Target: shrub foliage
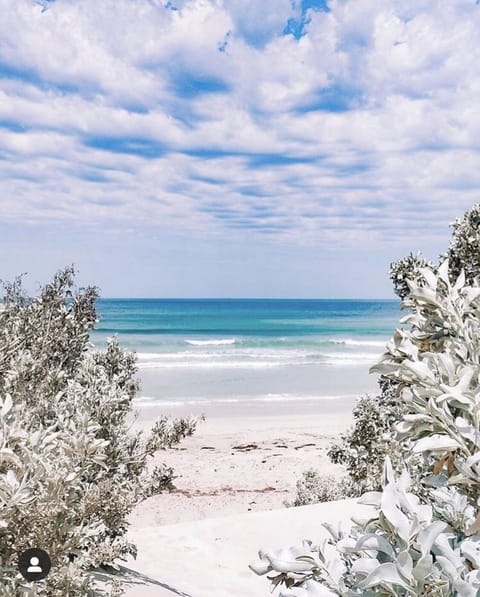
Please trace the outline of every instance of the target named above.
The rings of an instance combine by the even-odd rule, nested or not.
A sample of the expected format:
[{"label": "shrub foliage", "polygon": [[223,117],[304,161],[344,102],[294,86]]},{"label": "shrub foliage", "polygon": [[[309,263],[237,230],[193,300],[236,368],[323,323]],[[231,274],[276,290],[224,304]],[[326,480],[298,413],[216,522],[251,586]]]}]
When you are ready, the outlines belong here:
[{"label": "shrub foliage", "polygon": [[[109,340],[106,352],[95,351],[89,341],[89,334],[97,320],[95,304],[98,294],[95,288],[75,289],[73,268],[67,268],[56,275],[51,283],[43,287],[36,298],[30,300],[22,289],[21,278],[4,285],[3,305],[0,311],[0,576],[2,580],[0,595],[78,596],[122,593],[115,581],[109,586],[96,585],[88,571],[96,566],[115,565],[117,560],[135,552],[135,546],[126,540],[127,516],[136,504],[144,498],[172,487],[173,471],[163,466],[149,471],[150,457],[193,433],[197,422],[193,419],[168,420],[165,416],[158,420],[148,435],[132,431],[132,401],[137,390],[135,356],[121,350],[115,339]],[[53,563],[51,573],[33,589],[20,575],[17,568],[18,554],[30,547],[42,547],[49,552]]]},{"label": "shrub foliage", "polygon": [[[396,381],[379,376],[379,393],[373,398],[369,397],[361,398],[354,412],[354,424],[351,430],[342,436],[329,450],[329,455],[332,461],[346,466],[349,482],[345,484],[351,490],[343,495],[348,498],[352,493],[359,495],[367,490],[381,488],[383,464],[385,456],[389,455],[395,470],[398,470],[398,452],[392,427],[399,419],[404,405],[397,397]],[[449,280],[454,283],[462,271],[467,284],[473,284],[480,272],[480,204],[476,204],[461,218],[452,223],[453,233],[448,251],[440,256],[438,265],[428,261],[419,254],[411,253],[406,257],[390,264],[390,276],[396,293],[402,301],[409,298],[412,282],[421,287],[426,284],[422,272],[427,268],[435,275],[442,263],[449,262]],[[433,348],[426,340],[418,345],[419,353],[428,352]]]},{"label": "shrub foliage", "polygon": [[400,475],[396,475],[389,457],[385,459],[380,491],[367,492],[358,501],[371,506],[371,514],[363,520],[354,521],[351,533],[343,535],[330,528],[331,538],[318,545],[304,544],[302,549],[283,550],[281,561],[276,553],[260,553],[262,559],[251,567],[259,574],[274,572],[273,582],[286,584],[282,597],[306,597],[403,596],[426,595],[475,597],[480,590],[480,429],[479,408],[480,362],[480,287],[477,283],[467,284],[463,273],[451,284],[447,259],[435,272],[427,267],[420,270],[422,281],[409,281],[410,293],[402,306],[410,313],[400,321],[411,326],[409,330],[397,329],[382,359],[372,370],[395,383],[397,396],[403,407],[400,419],[392,428],[404,466]]},{"label": "shrub foliage", "polygon": [[344,534],[326,525],[331,537],[317,545],[305,541],[302,546],[269,553],[260,552],[260,560],[251,566],[257,574],[273,573],[273,583],[286,585],[282,597],[383,596],[406,596],[422,595],[474,597],[480,593],[480,418],[480,360],[480,206],[476,205],[454,224],[454,235],[448,251],[434,265],[413,254],[391,266],[391,275],[407,315],[400,320],[403,327],[397,329],[382,359],[371,371],[379,373],[381,392],[377,400],[363,399],[356,408],[354,428],[329,450],[331,458],[346,465],[352,485],[359,494],[366,491],[359,501],[372,507],[368,519],[354,521],[351,533]]}]

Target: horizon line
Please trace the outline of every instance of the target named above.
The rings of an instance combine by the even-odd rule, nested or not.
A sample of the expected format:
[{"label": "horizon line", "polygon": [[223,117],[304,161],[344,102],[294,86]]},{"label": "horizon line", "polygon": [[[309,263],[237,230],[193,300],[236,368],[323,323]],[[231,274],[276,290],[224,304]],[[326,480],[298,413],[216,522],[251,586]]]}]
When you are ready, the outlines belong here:
[{"label": "horizon line", "polygon": [[100,296],[98,300],[177,300],[181,301],[194,300],[202,300],[206,301],[221,300],[228,300],[232,301],[239,300],[276,300],[291,301],[302,300],[307,301],[330,300],[335,300],[378,301],[400,301],[401,299],[397,297],[392,298],[372,297],[367,298],[363,297],[160,297],[162,296],[156,297],[114,297]]}]

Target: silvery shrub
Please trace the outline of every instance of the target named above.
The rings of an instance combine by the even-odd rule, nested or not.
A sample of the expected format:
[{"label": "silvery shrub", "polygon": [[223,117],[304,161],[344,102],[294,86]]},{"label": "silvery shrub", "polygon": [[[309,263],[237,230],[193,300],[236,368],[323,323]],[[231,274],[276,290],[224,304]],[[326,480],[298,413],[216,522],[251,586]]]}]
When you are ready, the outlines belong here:
[{"label": "silvery shrub", "polygon": [[384,460],[380,491],[365,492],[357,501],[370,507],[370,513],[361,520],[354,519],[348,534],[325,523],[329,535],[316,544],[310,542],[272,552],[259,552],[259,560],[250,566],[258,574],[269,574],[273,583],[284,587],[280,592],[281,597],[301,597],[408,596],[474,597],[480,593],[480,288],[477,277],[467,282],[462,271],[453,283],[447,258],[438,268],[421,267],[415,279],[407,281],[410,291],[401,306],[409,313],[399,321],[407,326],[396,329],[381,360],[371,369],[394,383],[403,408],[401,416],[393,428],[403,466],[399,473],[395,471],[389,456]]},{"label": "silvery shrub", "polygon": [[[395,470],[399,470],[398,452],[393,426],[401,418],[403,403],[397,399],[397,382],[379,375],[379,391],[375,396],[368,395],[361,398],[353,412],[354,423],[352,429],[340,436],[329,449],[328,455],[333,463],[343,465],[347,476],[335,486],[326,483],[321,474],[309,471],[298,481],[295,505],[337,499],[340,489],[345,497],[357,496],[368,490],[380,490],[381,484],[384,458],[388,455]],[[480,273],[480,204],[476,204],[465,213],[462,219],[457,219],[452,223],[453,233],[448,250],[440,256],[437,264],[425,259],[420,253],[413,253],[391,264],[389,273],[396,295],[402,300],[407,299],[410,293],[410,283],[414,281],[421,286],[424,282],[421,272],[425,267],[436,273],[443,262],[449,260],[449,281],[454,282],[463,270],[467,284],[471,284]],[[419,346],[419,351],[423,350],[424,346]],[[303,489],[308,486],[308,493]]]},{"label": "silvery shrub", "polygon": [[[172,446],[195,431],[195,419],[168,420],[165,416],[157,421],[149,434],[131,431],[133,399],[137,390],[135,356],[122,350],[113,338],[104,351],[93,350],[88,336],[97,320],[95,304],[98,294],[95,288],[75,289],[73,268],[63,270],[31,300],[24,294],[20,278],[5,286],[0,316],[0,596],[24,595],[84,597],[88,595],[118,595],[122,592],[118,582],[96,583],[89,570],[102,566],[118,567],[118,560],[137,550],[126,538],[127,516],[136,504],[147,497],[172,487],[173,471],[165,467],[150,468],[150,459],[157,451]],[[29,547],[40,547],[48,551],[52,560],[52,569],[48,577],[33,586],[22,578],[17,568],[18,555]]]},{"label": "silvery shrub", "polygon": [[464,215],[462,219],[457,219],[452,223],[453,231],[452,238],[447,252],[440,257],[440,261],[449,260],[449,273],[451,281],[455,280],[462,271],[465,276],[467,283],[472,283],[480,273],[480,204],[476,204],[469,210]]}]

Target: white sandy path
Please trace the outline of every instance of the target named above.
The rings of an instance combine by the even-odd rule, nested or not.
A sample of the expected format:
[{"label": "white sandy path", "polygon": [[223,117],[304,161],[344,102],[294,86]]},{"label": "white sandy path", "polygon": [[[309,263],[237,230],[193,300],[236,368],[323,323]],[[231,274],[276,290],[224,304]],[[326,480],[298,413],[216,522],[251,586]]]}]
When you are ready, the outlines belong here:
[{"label": "white sandy path", "polygon": [[128,562],[126,566],[136,572],[128,577],[126,597],[160,596],[169,597],[258,597],[270,595],[271,585],[266,577],[259,577],[249,570],[248,564],[255,560],[259,547],[267,551],[298,544],[304,539],[311,539],[316,543],[325,531],[321,525],[326,521],[336,524],[341,520],[343,529],[348,527],[352,516],[363,516],[369,512],[368,507],[357,504],[355,499],[331,502],[296,508],[258,512],[159,527],[132,528],[128,536],[140,546],[137,560]]},{"label": "white sandy path", "polygon": [[[333,439],[348,428],[352,421],[352,402],[333,400],[314,404],[293,404],[279,413],[275,405],[249,416],[210,416],[194,435],[186,440],[176,449],[160,453],[155,460],[172,466],[178,475],[176,482],[179,492],[155,496],[140,504],[131,515],[129,537],[138,547],[138,559],[126,564],[132,571],[127,596],[234,597],[257,597],[270,595],[271,585],[266,577],[258,577],[248,569],[248,564],[257,558],[258,549],[273,550],[300,543],[304,539],[318,541],[323,531],[322,522],[348,521],[362,510],[353,499],[288,509],[282,508],[283,502],[294,498],[296,481],[304,470],[314,468],[325,474],[341,475],[341,468],[329,461],[326,452]],[[155,413],[144,410],[137,426],[148,427]],[[237,446],[255,444],[252,450],[237,450]]]},{"label": "white sandy path", "polygon": [[[204,423],[200,424],[196,433],[182,442],[178,448],[158,453],[153,464],[165,463],[173,468],[177,476],[175,482],[178,492],[155,496],[140,504],[131,515],[130,521],[134,527],[157,526],[188,522],[207,518],[282,508],[285,501],[292,501],[296,493],[295,486],[303,471],[314,469],[325,475],[341,476],[343,470],[340,466],[332,464],[327,455],[327,451],[333,440],[350,426],[352,418],[351,412],[344,410],[349,407],[336,400],[329,408],[336,406],[339,410],[335,412],[300,414],[293,412],[289,414],[223,418],[211,417]],[[136,425],[148,426],[148,422],[142,421]],[[245,446],[245,450],[237,448]]]}]

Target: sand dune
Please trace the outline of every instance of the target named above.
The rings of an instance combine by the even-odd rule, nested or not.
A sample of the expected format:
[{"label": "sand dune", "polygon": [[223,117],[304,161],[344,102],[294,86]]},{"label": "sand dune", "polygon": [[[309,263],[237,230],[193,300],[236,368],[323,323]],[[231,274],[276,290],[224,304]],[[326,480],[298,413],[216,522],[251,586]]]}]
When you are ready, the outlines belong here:
[{"label": "sand dune", "polygon": [[212,597],[257,597],[270,595],[270,584],[267,578],[257,576],[248,568],[248,564],[256,559],[258,549],[271,550],[286,546],[300,544],[303,539],[311,539],[317,541],[323,532],[322,522],[342,523],[342,527],[347,528],[351,516],[358,516],[367,511],[367,507],[358,505],[354,499],[331,502],[295,508],[250,513],[158,527],[133,527],[128,536],[137,543],[139,550],[137,560],[127,562],[126,596],[131,597],[151,596]]}]

